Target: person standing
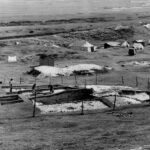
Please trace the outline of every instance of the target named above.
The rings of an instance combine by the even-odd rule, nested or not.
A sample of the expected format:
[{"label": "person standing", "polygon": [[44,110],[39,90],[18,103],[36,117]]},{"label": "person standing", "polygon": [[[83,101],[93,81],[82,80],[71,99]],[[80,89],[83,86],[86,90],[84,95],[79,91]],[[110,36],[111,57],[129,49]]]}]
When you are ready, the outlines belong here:
[{"label": "person standing", "polygon": [[10,92],[11,93],[12,93],[12,89],[13,87],[12,83],[13,79],[11,78],[9,82]]},{"label": "person standing", "polygon": [[54,93],[54,90],[53,85],[49,84],[48,87],[50,91],[50,93]]},{"label": "person standing", "polygon": [[34,83],[32,87],[33,94],[34,92],[35,94],[36,87],[36,83]]}]

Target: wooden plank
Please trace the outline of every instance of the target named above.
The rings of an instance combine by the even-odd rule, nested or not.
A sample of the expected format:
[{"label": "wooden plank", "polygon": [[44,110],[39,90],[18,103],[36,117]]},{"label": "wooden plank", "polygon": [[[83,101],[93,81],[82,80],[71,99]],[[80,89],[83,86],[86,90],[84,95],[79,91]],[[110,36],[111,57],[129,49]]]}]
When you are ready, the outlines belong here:
[{"label": "wooden plank", "polygon": [[18,99],[18,95],[10,95],[8,96],[4,96],[0,97],[0,101],[9,101]]},{"label": "wooden plank", "polygon": [[[32,85],[15,85],[11,88],[16,89],[32,89]],[[73,89],[76,87],[72,87],[60,85],[53,85],[54,89],[58,89],[62,88],[67,89]],[[35,86],[38,87],[36,88],[40,90],[41,88],[41,90],[44,89],[48,89],[48,86],[50,85],[39,85]],[[5,88],[9,89],[11,87],[9,86],[2,86],[0,87],[4,89]]]},{"label": "wooden plank", "polygon": [[[22,90],[19,90],[15,92],[7,92],[5,93],[9,95],[10,94],[15,94],[28,93],[29,92],[30,93],[31,91],[31,94],[33,90],[31,89],[26,89]],[[64,90],[71,89],[77,89],[77,87],[67,87],[64,86],[60,87],[54,87],[54,90],[61,89],[66,89]],[[38,92],[49,91],[49,88],[38,89],[38,87],[36,91]]]}]

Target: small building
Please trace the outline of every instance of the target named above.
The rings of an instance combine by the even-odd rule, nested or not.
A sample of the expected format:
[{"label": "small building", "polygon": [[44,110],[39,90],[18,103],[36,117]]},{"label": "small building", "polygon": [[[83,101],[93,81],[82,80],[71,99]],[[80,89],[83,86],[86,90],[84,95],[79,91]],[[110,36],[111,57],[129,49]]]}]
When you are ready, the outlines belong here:
[{"label": "small building", "polygon": [[128,52],[129,56],[133,56],[136,55],[136,51],[133,47],[128,49],[130,50]]},{"label": "small building", "polygon": [[78,49],[85,50],[89,52],[95,52],[97,47],[88,42],[84,40],[79,40],[81,41],[76,41],[70,44],[69,47],[74,49]]},{"label": "small building", "polygon": [[39,65],[42,66],[54,66],[54,57],[51,55],[42,54],[38,54],[39,58]]}]

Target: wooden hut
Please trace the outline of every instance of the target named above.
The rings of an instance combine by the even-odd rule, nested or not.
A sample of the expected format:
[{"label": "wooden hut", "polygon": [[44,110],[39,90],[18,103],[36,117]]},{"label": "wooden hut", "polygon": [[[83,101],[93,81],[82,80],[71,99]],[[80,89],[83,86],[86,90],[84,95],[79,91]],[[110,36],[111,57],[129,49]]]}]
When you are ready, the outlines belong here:
[{"label": "wooden hut", "polygon": [[50,55],[43,54],[39,54],[39,65],[42,66],[54,66],[54,57]]},{"label": "wooden hut", "polygon": [[136,55],[136,51],[135,48],[129,48],[128,54],[130,55],[128,56],[132,56]]}]

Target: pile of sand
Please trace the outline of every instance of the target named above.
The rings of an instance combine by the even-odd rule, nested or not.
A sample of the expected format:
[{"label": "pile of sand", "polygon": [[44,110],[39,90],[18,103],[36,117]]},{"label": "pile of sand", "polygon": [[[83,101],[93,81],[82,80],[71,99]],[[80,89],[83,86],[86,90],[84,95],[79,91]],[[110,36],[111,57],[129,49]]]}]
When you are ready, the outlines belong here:
[{"label": "pile of sand", "polygon": [[110,70],[113,68],[101,66],[94,64],[77,64],[79,65],[74,65],[63,68],[54,67],[48,66],[41,66],[35,67],[35,70],[39,71],[44,76],[52,76],[52,77],[60,75],[68,76],[71,75],[76,71],[80,71],[84,70],[83,71],[85,70],[91,72],[100,71],[106,69],[104,70],[108,69],[106,70]]}]

